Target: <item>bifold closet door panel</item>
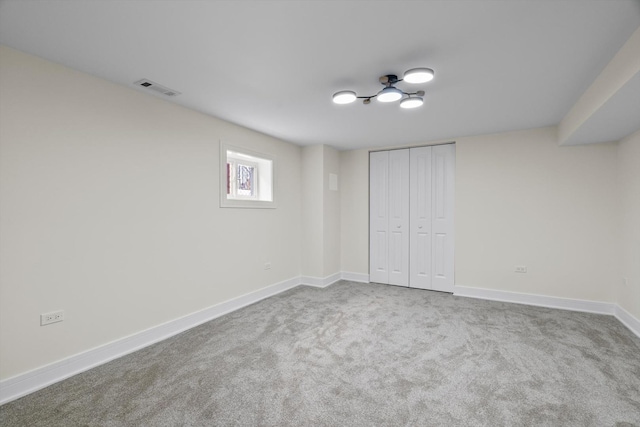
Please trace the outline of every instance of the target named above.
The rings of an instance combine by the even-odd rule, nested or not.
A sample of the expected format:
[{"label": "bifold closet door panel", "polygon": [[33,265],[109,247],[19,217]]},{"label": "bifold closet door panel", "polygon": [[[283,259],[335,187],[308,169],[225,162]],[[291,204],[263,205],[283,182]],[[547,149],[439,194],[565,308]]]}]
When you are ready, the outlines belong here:
[{"label": "bifold closet door panel", "polygon": [[410,231],[409,224],[409,167],[410,153],[409,149],[389,151],[389,253],[388,257],[389,263],[389,284],[404,286],[409,286],[409,235]]},{"label": "bifold closet door panel", "polygon": [[431,289],[432,239],[431,231],[432,215],[432,148],[428,147],[410,148],[410,260],[410,287],[426,289]]},{"label": "bifold closet door panel", "polygon": [[455,145],[446,145],[376,152],[370,153],[370,281],[396,285],[453,292],[454,280],[454,214]]},{"label": "bifold closet door panel", "polygon": [[432,289],[447,292],[453,292],[454,288],[454,207],[455,185],[455,144],[433,146],[432,151],[432,261]]},{"label": "bifold closet door panel", "polygon": [[388,261],[389,251],[388,241],[389,219],[388,214],[389,208],[388,191],[389,179],[389,151],[370,152],[370,220],[369,224],[370,228],[370,234],[369,238],[370,248],[370,269],[369,273],[371,282],[389,284],[389,279]]}]

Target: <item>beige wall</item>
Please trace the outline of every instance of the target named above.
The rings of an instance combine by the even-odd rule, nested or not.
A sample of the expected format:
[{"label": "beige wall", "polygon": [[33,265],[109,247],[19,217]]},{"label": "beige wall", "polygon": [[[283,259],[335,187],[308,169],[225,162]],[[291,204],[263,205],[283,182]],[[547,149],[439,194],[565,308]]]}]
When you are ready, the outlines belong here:
[{"label": "beige wall", "polygon": [[[305,146],[302,150],[302,223],[302,275],[315,278],[325,278],[340,271],[340,173],[339,152],[333,148],[325,145]],[[330,190],[330,174],[338,175],[338,191]]]},{"label": "beige wall", "polygon": [[621,206],[621,233],[622,249],[621,253],[622,267],[622,276],[626,278],[627,282],[621,281],[618,290],[617,300],[618,304],[638,319],[640,319],[640,131],[619,142],[618,159],[619,182]]},{"label": "beige wall", "polygon": [[[4,379],[157,325],[300,274],[301,209],[300,198],[300,148],[127,88],[0,46],[0,151],[0,258],[0,378]],[[272,153],[277,157],[277,209],[219,209],[219,143],[220,139],[261,152]],[[39,314],[64,308],[66,321],[44,327],[39,326]],[[266,261],[272,262],[272,270],[263,270]]]},{"label": "beige wall", "polygon": [[341,188],[341,269],[345,272],[368,274],[369,270],[369,205],[369,150],[340,151],[340,168],[342,172]]},{"label": "beige wall", "polygon": [[[456,139],[456,252],[455,281],[457,285],[598,301],[614,301],[616,280],[612,275],[618,263],[616,165],[616,144],[573,147],[558,147],[554,127],[510,133]],[[366,176],[368,157],[366,150],[341,153],[342,169],[355,171],[350,174],[343,174],[342,249],[343,270],[368,274],[367,211],[368,180]],[[519,275],[513,272],[514,265],[527,265],[528,273]]]},{"label": "beige wall", "polygon": [[[555,128],[542,129],[458,139],[456,143],[456,278],[456,285],[588,300],[613,302],[616,279],[612,274],[618,266],[616,166],[616,144],[569,147],[557,146]],[[520,274],[513,271],[515,265],[527,265],[528,273]]]},{"label": "beige wall", "polygon": [[324,191],[323,169],[324,153],[322,144],[303,147],[301,164],[302,176],[302,186],[304,190],[301,194],[302,206],[302,237],[301,244],[302,262],[301,271],[303,276],[318,277],[324,277],[323,247],[324,233],[323,209],[324,203],[323,197]]},{"label": "beige wall", "polygon": [[[323,146],[323,186],[324,184],[323,199],[324,203],[323,210],[323,228],[324,232],[323,253],[323,278],[341,271],[340,230],[340,214],[341,210],[340,187],[340,167],[339,152],[333,148],[328,146]],[[330,174],[335,174],[338,179],[338,185],[337,190],[331,190],[330,185]]]}]

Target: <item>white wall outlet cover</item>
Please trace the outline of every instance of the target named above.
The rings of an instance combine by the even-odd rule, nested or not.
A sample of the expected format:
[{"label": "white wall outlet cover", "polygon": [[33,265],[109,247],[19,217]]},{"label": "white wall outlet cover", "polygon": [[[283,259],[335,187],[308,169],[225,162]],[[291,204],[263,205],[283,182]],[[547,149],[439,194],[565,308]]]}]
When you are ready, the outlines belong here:
[{"label": "white wall outlet cover", "polygon": [[58,311],[46,313],[40,315],[40,322],[41,326],[47,325],[53,323],[60,322],[64,320],[64,313],[63,309]]}]

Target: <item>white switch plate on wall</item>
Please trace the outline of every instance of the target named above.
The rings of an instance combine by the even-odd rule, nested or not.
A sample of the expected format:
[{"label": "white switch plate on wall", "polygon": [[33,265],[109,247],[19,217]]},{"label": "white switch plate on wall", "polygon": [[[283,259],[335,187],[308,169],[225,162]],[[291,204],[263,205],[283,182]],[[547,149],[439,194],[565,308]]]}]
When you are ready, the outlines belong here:
[{"label": "white switch plate on wall", "polygon": [[517,265],[519,266],[515,266],[515,270],[513,270],[517,273],[526,273],[527,271],[527,267],[522,265]]},{"label": "white switch plate on wall", "polygon": [[337,174],[330,173],[329,176],[329,189],[332,191],[338,191],[338,178]]}]

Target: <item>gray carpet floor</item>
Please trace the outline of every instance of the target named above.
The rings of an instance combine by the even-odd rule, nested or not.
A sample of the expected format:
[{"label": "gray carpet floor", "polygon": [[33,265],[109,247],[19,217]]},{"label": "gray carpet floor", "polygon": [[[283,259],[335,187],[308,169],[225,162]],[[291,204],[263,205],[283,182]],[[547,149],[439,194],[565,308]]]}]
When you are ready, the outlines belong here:
[{"label": "gray carpet floor", "polygon": [[172,338],[86,372],[0,407],[0,423],[4,426],[337,426],[619,426],[640,425],[640,340],[613,317],[456,297],[447,294],[389,286],[341,281],[325,289],[298,287],[207,323]]}]

